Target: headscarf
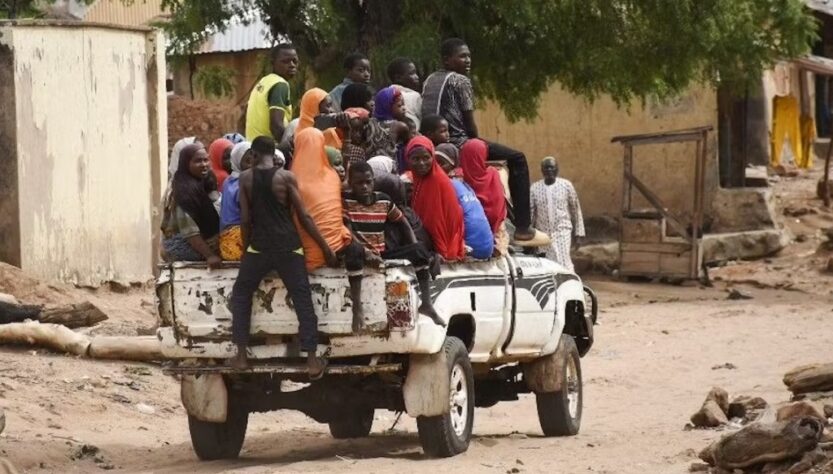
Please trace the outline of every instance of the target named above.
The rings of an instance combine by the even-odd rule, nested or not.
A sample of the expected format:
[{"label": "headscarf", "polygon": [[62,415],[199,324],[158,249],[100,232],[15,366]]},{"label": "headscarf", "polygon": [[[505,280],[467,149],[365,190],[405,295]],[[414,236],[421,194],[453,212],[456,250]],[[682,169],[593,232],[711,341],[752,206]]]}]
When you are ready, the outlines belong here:
[{"label": "headscarf", "polygon": [[376,156],[367,160],[368,165],[370,165],[373,170],[375,176],[379,176],[385,174],[389,174],[393,172],[395,165],[395,161],[391,158],[386,156],[380,155],[381,156]]},{"label": "headscarf", "polygon": [[[292,170],[297,179],[300,196],[308,212],[314,221],[321,235],[334,252],[338,252],[351,242],[352,238],[350,231],[343,223],[342,210],[341,183],[339,176],[329,164],[324,143],[324,135],[320,130],[310,127],[298,133],[295,138],[295,151]],[[311,271],[325,264],[323,252],[316,242],[303,228],[295,215],[295,221],[303,244],[307,269]]]},{"label": "headscarf", "polygon": [[[314,121],[316,116],[320,115],[320,103],[328,96],[327,92],[319,88],[314,88],[305,92],[301,100],[299,121],[295,131],[296,134],[305,129],[314,126]],[[334,126],[324,131],[325,145],[340,149],[342,146],[342,141],[337,132]]]},{"label": "headscarf", "polygon": [[228,172],[223,167],[223,155],[227,149],[233,147],[232,142],[224,138],[220,138],[213,141],[209,147],[208,152],[211,165],[218,182],[218,190],[222,190],[223,183],[228,176]]},{"label": "headscarf", "polygon": [[437,145],[435,151],[435,156],[439,155],[443,159],[450,164],[455,168],[460,165],[459,156],[459,149],[454,145],[450,143],[442,143]]},{"label": "headscarf", "polygon": [[169,161],[169,176],[168,180],[170,184],[178,168],[180,155],[183,149],[188,145],[195,143],[196,137],[191,136],[181,139],[175,143],[172,149]]},{"label": "headscarf", "polygon": [[189,171],[190,162],[199,150],[204,149],[203,145],[198,142],[184,147],[179,156],[177,171],[175,172],[172,184],[172,203],[182,208],[197,224],[203,237],[210,238],[217,235],[219,231],[219,216],[212,201],[209,196],[209,190],[205,188],[209,177],[200,179],[191,175]]},{"label": "headscarf", "polygon": [[484,141],[477,139],[470,139],[465,142],[461,150],[459,164],[462,169],[464,181],[469,184],[482,204],[493,233],[497,233],[501,224],[506,218],[507,210],[503,187],[498,171],[487,166],[486,161],[488,154],[488,146]]},{"label": "headscarf", "polygon": [[393,86],[389,86],[380,90],[375,97],[375,104],[374,117],[382,121],[394,120],[393,111],[393,106],[397,99],[402,96],[401,90]]},{"label": "headscarf", "polygon": [[328,161],[331,167],[334,167],[337,161],[342,160],[343,165],[343,159],[341,151],[339,149],[329,146],[325,146],[325,152],[327,156]]},{"label": "headscarf", "polygon": [[456,193],[450,179],[441,168],[434,157],[434,147],[430,139],[424,136],[417,136],[408,143],[405,154],[408,158],[418,148],[423,148],[432,156],[432,170],[425,176],[421,177],[414,173],[413,178],[414,182],[412,200],[412,207],[422,221],[432,238],[436,252],[449,261],[460,260],[465,257],[464,229],[463,212],[457,200]]},{"label": "headscarf", "polygon": [[243,158],[246,152],[250,151],[252,144],[247,141],[243,141],[236,144],[233,148],[231,154],[231,165],[232,171],[231,175],[237,178],[242,171],[241,167]]},{"label": "headscarf", "polygon": [[240,143],[244,141],[246,141],[245,137],[239,133],[235,132],[231,132],[224,135],[223,138],[230,141],[231,143],[235,145]]},{"label": "headscarf", "polygon": [[350,108],[364,108],[368,102],[373,99],[373,93],[371,89],[367,84],[361,83],[354,83],[347,86],[344,90],[341,99],[341,110],[346,110]]}]

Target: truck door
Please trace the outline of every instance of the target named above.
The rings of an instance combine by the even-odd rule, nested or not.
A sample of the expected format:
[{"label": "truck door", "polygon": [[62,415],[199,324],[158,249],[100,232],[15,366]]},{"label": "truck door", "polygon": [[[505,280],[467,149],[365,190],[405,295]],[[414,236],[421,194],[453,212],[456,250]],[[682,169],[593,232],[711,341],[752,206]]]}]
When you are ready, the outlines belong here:
[{"label": "truck door", "polygon": [[555,282],[551,271],[544,266],[540,258],[522,255],[510,258],[512,265],[512,275],[514,299],[512,306],[514,310],[513,326],[504,348],[505,354],[513,355],[534,354],[539,353],[544,345],[549,341],[555,320],[556,302]]}]

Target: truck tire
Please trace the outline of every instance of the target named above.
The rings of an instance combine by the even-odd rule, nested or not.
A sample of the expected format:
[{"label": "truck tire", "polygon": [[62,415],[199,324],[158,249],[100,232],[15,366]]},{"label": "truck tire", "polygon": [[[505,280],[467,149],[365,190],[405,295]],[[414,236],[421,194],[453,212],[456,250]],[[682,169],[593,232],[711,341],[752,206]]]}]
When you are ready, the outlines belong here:
[{"label": "truck tire", "polygon": [[573,436],[579,432],[581,421],[583,398],[583,392],[579,352],[573,338],[564,334],[561,339],[561,344],[565,344],[564,348],[566,352],[565,363],[558,369],[562,371],[564,383],[560,391],[545,393],[535,393],[539,421],[545,436]]},{"label": "truck tire", "polygon": [[474,383],[473,372],[466,347],[461,340],[455,337],[447,337],[442,348],[446,355],[447,367],[443,368],[443,373],[436,376],[448,377],[450,382],[449,411],[442,415],[429,417],[423,416],[417,417],[418,434],[424,451],[430,457],[450,457],[466,451],[469,445],[472,431],[474,414]]},{"label": "truck tire", "polygon": [[199,459],[206,461],[222,459],[233,459],[238,457],[243,444],[247,428],[249,412],[240,408],[238,403],[233,403],[230,396],[226,423],[217,423],[201,421],[193,416],[188,415],[189,428],[192,446]]},{"label": "truck tire", "polygon": [[332,436],[336,439],[346,439],[367,437],[371,431],[375,412],[374,408],[354,407],[344,417],[340,417],[329,422],[329,428]]}]

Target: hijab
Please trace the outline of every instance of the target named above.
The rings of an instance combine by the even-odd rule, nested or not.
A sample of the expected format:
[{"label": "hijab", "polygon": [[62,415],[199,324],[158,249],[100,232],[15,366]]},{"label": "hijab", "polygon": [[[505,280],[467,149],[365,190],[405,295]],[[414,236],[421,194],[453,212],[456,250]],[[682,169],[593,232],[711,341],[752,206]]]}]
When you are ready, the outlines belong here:
[{"label": "hijab", "polygon": [[231,165],[232,171],[231,176],[235,177],[239,177],[239,175],[242,171],[241,167],[242,165],[242,160],[244,156],[251,148],[252,144],[247,141],[243,141],[236,144],[233,148],[231,154]]},{"label": "hijab", "polygon": [[200,230],[200,234],[205,238],[216,236],[219,231],[219,216],[209,195],[208,183],[212,183],[209,187],[213,187],[213,182],[209,176],[202,178],[197,178],[190,174],[189,169],[190,162],[194,157],[204,147],[201,143],[197,142],[183,147],[179,156],[177,170],[174,175],[172,183],[172,203],[181,208],[195,221]]},{"label": "hijab", "polygon": [[[327,92],[319,88],[313,88],[304,93],[301,100],[299,121],[294,133],[296,134],[305,129],[314,126],[314,120],[320,113],[320,103],[328,96]],[[337,132],[335,126],[324,130],[325,141],[325,145],[340,149],[342,146],[342,141]]]},{"label": "hijab", "polygon": [[402,94],[400,90],[393,86],[389,86],[380,90],[375,97],[374,117],[381,121],[385,121],[394,120],[393,111],[393,106],[396,101]]},{"label": "hijab", "polygon": [[401,208],[405,206],[405,191],[401,179],[393,174],[388,173],[380,175],[376,175],[374,179],[374,190],[385,194],[389,196],[394,204]]},{"label": "hijab", "polygon": [[227,149],[233,147],[232,142],[224,138],[220,138],[213,141],[209,147],[208,151],[212,169],[217,179],[218,186],[218,190],[222,190],[223,183],[229,175],[227,171],[223,168],[223,155]]},{"label": "hijab", "polygon": [[465,142],[460,152],[459,164],[462,169],[464,181],[469,184],[482,204],[493,233],[497,233],[507,214],[507,210],[503,186],[498,171],[487,166],[486,161],[488,154],[488,147],[484,141],[477,139],[470,139]]},{"label": "hijab", "polygon": [[384,174],[388,174],[393,173],[395,166],[395,162],[392,158],[382,155],[373,157],[366,161],[370,165],[373,170],[375,176],[380,176]]},{"label": "hijab", "polygon": [[181,139],[175,143],[172,149],[169,162],[169,186],[178,168],[180,155],[183,149],[188,145],[195,143],[196,137],[191,136]]},{"label": "hijab", "polygon": [[424,136],[417,136],[408,143],[405,154],[409,158],[416,149],[423,148],[432,156],[432,168],[426,176],[421,177],[413,173],[413,184],[412,206],[415,212],[419,216],[432,239],[436,252],[449,261],[462,260],[465,256],[464,229],[463,212],[457,200],[456,193],[450,179],[442,170],[434,157],[434,147],[430,139]]},{"label": "hijab", "polygon": [[[297,179],[300,197],[322,236],[332,250],[338,252],[351,242],[352,236],[349,230],[343,223],[341,189],[341,181],[336,171],[330,166],[325,147],[325,138],[321,131],[312,126],[299,132],[295,138],[295,151],[292,170]],[[295,220],[303,245],[308,271],[324,266],[325,262],[323,252],[316,242],[303,228],[295,215]]]},{"label": "hijab", "polygon": [[246,141],[245,137],[239,133],[233,132],[224,135],[223,138],[230,141],[231,143],[235,145],[240,143]]}]

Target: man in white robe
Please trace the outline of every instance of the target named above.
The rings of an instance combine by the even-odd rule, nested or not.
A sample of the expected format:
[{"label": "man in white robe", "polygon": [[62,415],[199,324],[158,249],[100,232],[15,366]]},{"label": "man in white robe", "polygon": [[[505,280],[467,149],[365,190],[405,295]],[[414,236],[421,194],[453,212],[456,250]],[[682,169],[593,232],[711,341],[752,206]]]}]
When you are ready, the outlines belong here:
[{"label": "man in white robe", "polygon": [[550,236],[552,242],[546,249],[546,257],[560,264],[572,272],[574,269],[570,253],[573,242],[578,246],[585,235],[584,225],[578,196],[571,182],[565,179],[558,177],[559,169],[557,161],[552,157],[547,157],[542,160],[541,169],[544,179],[536,182],[530,187],[530,197],[532,225],[536,228]]}]

